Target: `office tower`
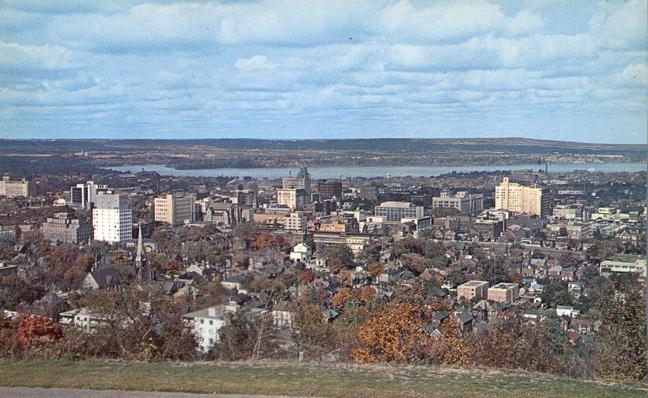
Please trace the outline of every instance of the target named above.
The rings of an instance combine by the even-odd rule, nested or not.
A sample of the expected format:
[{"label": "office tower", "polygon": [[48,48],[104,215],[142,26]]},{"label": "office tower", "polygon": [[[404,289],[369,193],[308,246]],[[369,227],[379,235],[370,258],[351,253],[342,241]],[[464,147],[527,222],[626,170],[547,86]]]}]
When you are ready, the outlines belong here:
[{"label": "office tower", "polygon": [[483,194],[472,194],[462,191],[452,196],[447,192],[442,192],[440,196],[432,198],[432,208],[454,208],[467,215],[475,215],[483,210]]},{"label": "office tower", "polygon": [[174,194],[166,194],[154,199],[154,217],[155,221],[168,223],[174,225],[195,221],[195,196],[192,194]]},{"label": "office tower", "polygon": [[311,184],[310,175],[308,172],[306,167],[302,167],[296,176],[283,177],[282,182],[282,189],[293,189],[304,190],[305,193],[306,203],[310,202],[311,188]]},{"label": "office tower", "polygon": [[339,200],[342,196],[342,182],[335,180],[319,180],[317,186],[317,190],[320,196],[320,200],[330,199],[334,197]]},{"label": "office tower", "polygon": [[110,243],[118,243],[132,240],[132,212],[128,205],[128,197],[124,194],[117,194],[110,192],[100,192],[95,199],[95,207],[93,211],[94,240],[103,241]]},{"label": "office tower", "polygon": [[306,191],[303,189],[281,188],[283,189],[277,189],[277,204],[285,206],[292,210],[302,210],[304,205],[307,201],[307,196]]},{"label": "office tower", "polygon": [[108,186],[95,184],[93,181],[89,181],[84,184],[78,184],[70,189],[70,201],[72,206],[87,209],[89,210],[93,208],[98,193],[108,191]]},{"label": "office tower", "polygon": [[0,196],[15,197],[29,197],[35,195],[36,191],[36,187],[34,183],[25,179],[18,181],[12,181],[9,176],[3,176],[0,182]]},{"label": "office tower", "polygon": [[507,177],[504,177],[502,181],[495,189],[495,205],[496,209],[501,209],[543,217],[549,214],[550,210],[550,199],[548,190],[544,188],[526,186],[516,183],[511,183]]}]

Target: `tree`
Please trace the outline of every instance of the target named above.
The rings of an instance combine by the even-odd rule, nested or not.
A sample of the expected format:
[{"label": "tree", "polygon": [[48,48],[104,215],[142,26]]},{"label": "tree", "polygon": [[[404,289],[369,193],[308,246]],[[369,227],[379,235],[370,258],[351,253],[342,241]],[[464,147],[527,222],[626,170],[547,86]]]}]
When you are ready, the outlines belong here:
[{"label": "tree", "polygon": [[297,279],[298,283],[302,285],[306,285],[314,281],[315,277],[314,273],[311,269],[307,269],[303,271],[302,271],[298,274]]},{"label": "tree", "polygon": [[450,285],[454,287],[455,287],[466,282],[468,280],[467,279],[463,272],[462,272],[458,270],[452,270],[448,275],[447,280]]},{"label": "tree", "polygon": [[20,317],[16,330],[18,342],[24,349],[35,345],[54,342],[63,336],[63,330],[46,318],[32,315],[25,315]]},{"label": "tree", "polygon": [[349,268],[353,263],[353,254],[351,250],[348,246],[344,245],[330,245],[326,246],[318,251],[318,256],[326,260],[329,267],[333,271],[337,273],[344,268]]},{"label": "tree", "polygon": [[300,305],[295,313],[295,317],[293,333],[293,339],[297,342],[299,349],[303,351],[307,357],[318,358],[325,353],[335,348],[337,338],[337,334],[334,328],[329,324],[323,322],[322,308],[314,304],[308,304],[304,305]]},{"label": "tree", "polygon": [[566,283],[562,282],[552,282],[544,287],[541,296],[543,303],[550,307],[554,307],[558,305],[572,305],[572,298],[568,291]]},{"label": "tree", "polygon": [[34,301],[42,297],[45,293],[45,288],[38,284],[31,283],[15,275],[9,275],[11,276],[0,277],[0,307],[9,310],[15,310],[18,305],[23,302],[30,304]]},{"label": "tree", "polygon": [[422,307],[414,304],[395,303],[372,315],[358,329],[359,347],[352,351],[352,356],[356,362],[363,363],[391,362],[398,363],[408,363],[421,358],[421,352],[419,348],[426,338],[424,331],[425,321]]},{"label": "tree", "polygon": [[219,331],[219,336],[220,340],[215,346],[214,355],[220,359],[231,360],[240,360],[252,358],[257,343],[262,322],[264,321],[262,317],[253,317],[246,311],[241,311],[227,314],[227,323]]},{"label": "tree", "polygon": [[358,260],[362,263],[366,264],[379,261],[382,247],[379,245],[371,245],[365,247],[358,256]]},{"label": "tree", "polygon": [[422,255],[424,251],[423,248],[423,241],[415,238],[410,237],[406,237],[397,241],[393,247],[393,254],[398,258],[405,254],[413,254]]},{"label": "tree", "polygon": [[618,294],[606,297],[601,305],[601,319],[602,323],[597,336],[601,354],[600,365],[602,376],[612,379],[629,380],[644,380],[648,375],[648,339],[646,335],[645,310],[640,283],[633,281],[624,286],[619,286]]},{"label": "tree", "polygon": [[382,273],[383,269],[383,268],[381,264],[377,262],[373,262],[368,265],[367,269],[369,273],[370,274],[374,277],[378,276]]}]

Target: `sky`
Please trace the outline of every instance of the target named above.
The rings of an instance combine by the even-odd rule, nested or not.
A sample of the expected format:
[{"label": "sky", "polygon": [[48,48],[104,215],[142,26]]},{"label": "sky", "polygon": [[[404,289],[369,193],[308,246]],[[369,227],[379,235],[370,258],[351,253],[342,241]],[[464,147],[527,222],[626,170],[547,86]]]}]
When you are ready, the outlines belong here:
[{"label": "sky", "polygon": [[648,120],[648,0],[610,1],[527,0],[495,1],[340,0],[276,1],[168,1],[0,0],[0,138],[269,138],[273,139],[406,137],[421,138],[516,137],[607,143],[646,143]]}]

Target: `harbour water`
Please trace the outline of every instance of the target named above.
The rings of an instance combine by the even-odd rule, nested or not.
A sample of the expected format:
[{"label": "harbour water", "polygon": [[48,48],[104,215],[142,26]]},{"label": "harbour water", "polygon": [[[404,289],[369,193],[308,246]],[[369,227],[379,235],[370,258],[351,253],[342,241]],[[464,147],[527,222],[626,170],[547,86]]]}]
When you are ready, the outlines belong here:
[{"label": "harbour water", "polygon": [[[481,165],[459,166],[388,166],[338,167],[309,167],[309,171],[312,177],[318,179],[327,179],[357,177],[371,178],[375,177],[426,176],[437,176],[454,172],[470,172],[508,170],[535,170],[544,169],[544,164],[515,164],[513,165]],[[202,177],[228,176],[233,177],[246,177],[276,179],[298,171],[298,168],[225,168],[181,170],[157,164],[148,164],[144,165],[127,165],[115,167],[109,167],[109,169],[125,172],[153,171],[163,175]],[[564,172],[578,170],[582,170],[606,172],[633,172],[646,170],[646,164],[642,163],[582,163],[572,164],[548,164],[548,172]]]}]

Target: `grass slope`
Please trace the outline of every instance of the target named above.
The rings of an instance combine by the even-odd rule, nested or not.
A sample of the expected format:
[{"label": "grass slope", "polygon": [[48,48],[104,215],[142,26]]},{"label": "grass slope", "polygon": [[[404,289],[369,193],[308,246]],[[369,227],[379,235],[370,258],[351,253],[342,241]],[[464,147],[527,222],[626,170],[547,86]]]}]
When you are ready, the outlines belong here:
[{"label": "grass slope", "polygon": [[284,362],[226,363],[219,362],[201,363],[163,363],[42,361],[26,362],[0,361],[0,386],[52,387],[205,393],[286,395],[340,397],[489,397],[505,398],[510,397],[648,397],[648,386],[592,382],[532,373],[491,370],[472,370],[416,366],[366,366],[342,364],[304,364]]}]

